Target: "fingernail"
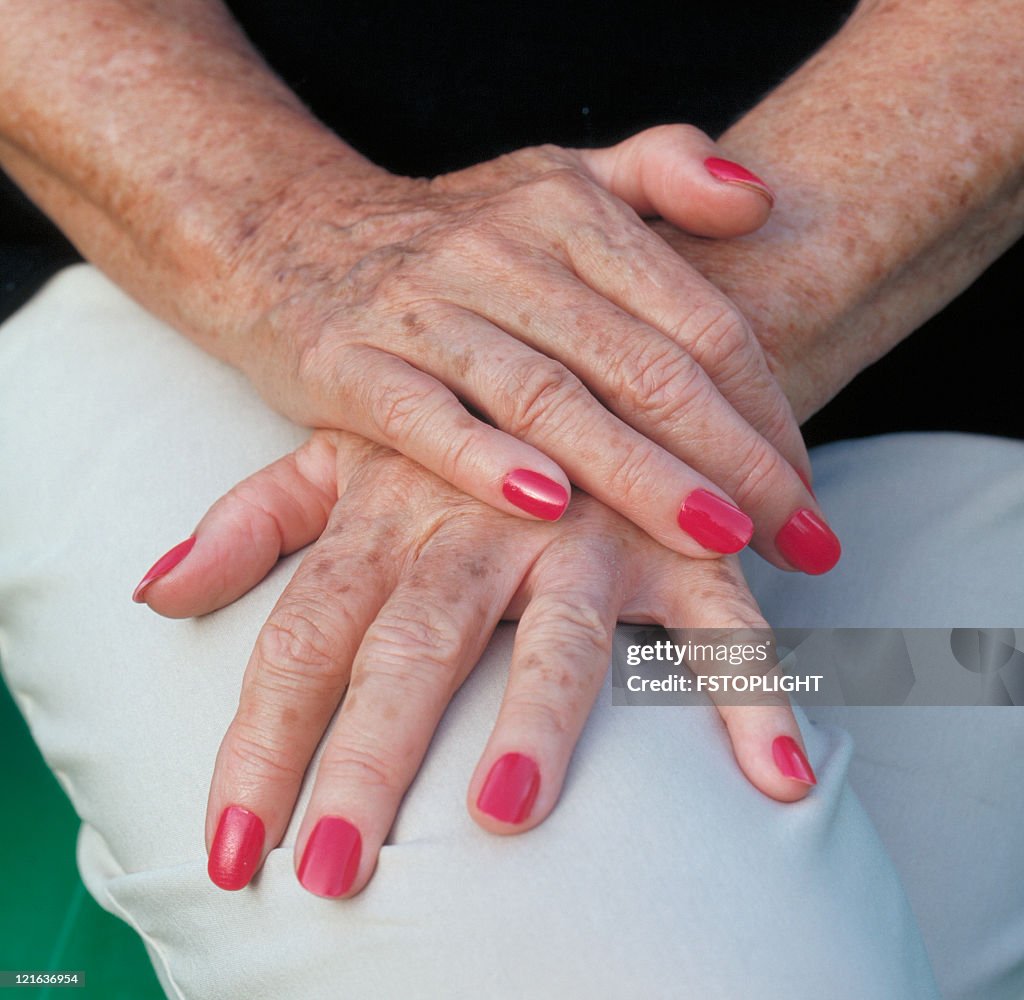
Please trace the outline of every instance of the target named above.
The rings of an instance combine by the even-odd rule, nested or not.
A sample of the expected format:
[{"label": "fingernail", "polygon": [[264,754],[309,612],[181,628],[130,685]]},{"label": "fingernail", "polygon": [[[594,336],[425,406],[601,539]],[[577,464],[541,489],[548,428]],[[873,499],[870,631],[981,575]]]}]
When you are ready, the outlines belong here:
[{"label": "fingernail", "polygon": [[357,828],[341,817],[325,816],[318,821],[307,843],[298,871],[298,878],[303,887],[318,896],[333,898],[344,894],[354,882],[359,866],[361,854],[361,837]]},{"label": "fingernail", "polygon": [[816,777],[808,761],[797,742],[791,736],[779,736],[774,741],[772,745],[773,756],[777,767],[784,776],[809,785],[817,785]]},{"label": "fingernail", "polygon": [[755,191],[767,198],[770,203],[774,204],[775,196],[770,187],[756,175],[742,166],[732,161],[712,156],[704,161],[705,167],[712,176],[721,181],[740,185]]},{"label": "fingernail", "polygon": [[477,801],[477,807],[483,812],[503,822],[514,824],[521,823],[529,816],[539,791],[540,775],[538,766],[532,758],[518,753],[507,753],[495,762],[486,779]]},{"label": "fingernail", "polygon": [[168,573],[178,565],[191,551],[196,541],[196,537],[192,536],[175,546],[154,563],[134,590],[132,600],[137,603],[142,603],[144,591],[154,582]]},{"label": "fingernail", "polygon": [[748,544],[752,536],[754,528],[752,520],[736,506],[704,489],[699,489],[691,492],[685,499],[678,514],[678,522],[680,527],[708,549],[725,554],[738,552]]},{"label": "fingernail", "polygon": [[231,805],[222,812],[211,848],[208,863],[208,872],[212,881],[220,888],[233,891],[244,888],[250,881],[261,856],[265,837],[264,823],[256,814],[242,807]]},{"label": "fingernail", "polygon": [[548,521],[558,520],[566,509],[569,497],[567,491],[558,483],[533,471],[522,469],[518,469],[509,473],[505,478],[502,489],[503,495],[509,502],[528,513]]},{"label": "fingernail", "polygon": [[796,568],[810,575],[820,575],[832,569],[841,557],[841,546],[839,540],[824,521],[809,509],[800,509],[790,517],[776,535],[775,544],[784,558]]}]

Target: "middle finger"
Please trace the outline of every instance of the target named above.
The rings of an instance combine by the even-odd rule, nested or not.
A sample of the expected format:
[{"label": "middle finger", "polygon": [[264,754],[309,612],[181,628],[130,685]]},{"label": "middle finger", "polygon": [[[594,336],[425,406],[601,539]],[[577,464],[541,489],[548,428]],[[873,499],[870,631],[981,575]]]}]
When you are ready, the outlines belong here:
[{"label": "middle finger", "polygon": [[[333,898],[357,893],[371,877],[380,848],[392,824],[399,805],[420,764],[446,706],[477,660],[533,555],[523,533],[537,539],[546,528],[508,521],[517,531],[515,535],[494,527],[499,517],[490,514],[440,531],[419,553],[414,567],[400,582],[368,630],[353,664],[351,685],[329,735],[296,844],[297,877],[302,885],[313,894]],[[467,574],[475,586],[466,588]],[[479,553],[467,559],[465,552]]]}]

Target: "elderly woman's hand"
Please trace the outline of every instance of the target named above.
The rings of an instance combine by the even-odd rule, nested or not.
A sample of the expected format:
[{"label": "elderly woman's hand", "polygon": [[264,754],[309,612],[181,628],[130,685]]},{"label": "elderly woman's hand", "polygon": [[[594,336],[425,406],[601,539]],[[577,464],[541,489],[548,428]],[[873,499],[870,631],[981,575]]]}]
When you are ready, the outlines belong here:
[{"label": "elderly woman's hand", "polygon": [[[696,560],[671,552],[592,498],[578,493],[559,524],[517,521],[467,497],[407,459],[345,433],[318,431],[305,446],[235,487],[200,522],[191,549],[175,568],[145,582],[138,596],[163,615],[198,615],[231,602],[262,579],[281,555],[315,540],[260,633],[242,683],[240,704],[218,754],[206,824],[211,876],[222,888],[241,889],[279,842],[292,814],[304,774],[324,733],[330,732],[295,848],[298,877],[308,890],[323,896],[353,895],[369,881],[382,843],[449,701],[476,662],[500,618],[520,618],[504,702],[468,789],[468,809],[479,824],[496,833],[518,833],[539,824],[556,804],[570,756],[607,671],[616,619],[713,628],[766,627],[734,560]],[[719,706],[740,767],[756,787],[782,802],[801,798],[814,779],[800,748],[800,732],[787,702],[781,696],[756,706]]]},{"label": "elderly woman's hand", "polygon": [[351,430],[413,458],[449,483],[499,510],[554,520],[565,510],[571,481],[677,552],[698,557],[738,551],[753,537],[756,550],[781,567],[823,573],[838,559],[839,548],[806,486],[809,464],[795,420],[739,310],[643,225],[637,213],[657,213],[692,233],[725,237],[753,230],[768,217],[771,195],[754,177],[714,157],[715,145],[695,128],[666,125],[604,150],[526,149],[428,182],[379,174],[352,201],[336,179],[320,173],[284,198],[249,246],[234,279],[266,284],[271,305],[239,341],[233,357],[276,408],[303,424]]},{"label": "elderly woman's hand", "polygon": [[772,194],[751,172],[725,159],[702,132],[680,125],[651,129],[605,150],[527,149],[429,181],[396,176],[366,160],[315,119],[256,53],[219,0],[136,3],[84,0],[13,5],[0,40],[0,165],[48,212],[80,249],[150,310],[164,317],[210,352],[242,369],[275,407],[299,423],[353,431],[405,454],[472,496],[504,512],[553,520],[566,508],[571,480],[673,550],[702,558],[737,551],[749,542],[778,566],[823,573],[838,559],[838,545],[807,488],[808,462],[796,423],[738,309],[647,229],[638,216],[657,214],[693,234],[720,237],[751,232],[767,219]]}]

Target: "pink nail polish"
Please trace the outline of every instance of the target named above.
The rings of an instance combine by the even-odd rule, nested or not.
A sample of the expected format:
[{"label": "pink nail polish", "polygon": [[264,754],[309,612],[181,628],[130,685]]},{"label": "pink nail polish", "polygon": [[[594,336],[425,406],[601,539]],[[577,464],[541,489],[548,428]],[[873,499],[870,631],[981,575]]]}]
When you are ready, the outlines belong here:
[{"label": "pink nail polish", "polygon": [[265,836],[264,824],[256,814],[242,807],[233,805],[226,808],[221,815],[210,852],[208,866],[209,877],[220,888],[232,891],[244,888],[250,881],[261,857]]},{"label": "pink nail polish", "polygon": [[361,855],[361,837],[358,829],[342,817],[325,816],[318,821],[307,842],[298,871],[298,878],[303,887],[315,895],[332,898],[342,895],[352,886],[358,872]]},{"label": "pink nail polish", "polygon": [[779,770],[785,777],[793,779],[809,785],[817,785],[816,777],[808,761],[797,742],[791,736],[779,736],[774,741],[772,745],[773,758]]},{"label": "pink nail polish", "polygon": [[841,557],[841,546],[839,540],[824,521],[809,509],[800,509],[793,514],[776,535],[775,542],[782,556],[796,568],[810,575],[820,575],[832,569]]},{"label": "pink nail polish", "polygon": [[738,552],[748,544],[753,534],[754,526],[750,518],[737,507],[703,488],[691,492],[685,499],[678,514],[678,522],[680,527],[706,548],[725,554]]},{"label": "pink nail polish", "polygon": [[196,541],[196,537],[192,536],[175,546],[154,563],[137,586],[132,596],[132,600],[137,603],[142,603],[144,591],[154,582],[168,573],[178,565],[191,551]]},{"label": "pink nail polish", "polygon": [[568,493],[561,485],[546,477],[530,470],[518,469],[509,473],[504,480],[502,490],[504,496],[509,502],[530,514],[545,520],[552,521],[558,520],[564,512],[568,504]]},{"label": "pink nail polish", "polygon": [[518,753],[507,753],[497,760],[490,770],[477,800],[477,807],[483,812],[505,823],[518,824],[527,819],[532,809],[539,791],[540,775],[538,766],[532,758]]},{"label": "pink nail polish", "polygon": [[756,175],[735,162],[716,157],[712,157],[705,160],[704,164],[709,173],[718,180],[743,186],[755,191],[768,199],[770,203],[774,203],[775,197],[770,187]]}]

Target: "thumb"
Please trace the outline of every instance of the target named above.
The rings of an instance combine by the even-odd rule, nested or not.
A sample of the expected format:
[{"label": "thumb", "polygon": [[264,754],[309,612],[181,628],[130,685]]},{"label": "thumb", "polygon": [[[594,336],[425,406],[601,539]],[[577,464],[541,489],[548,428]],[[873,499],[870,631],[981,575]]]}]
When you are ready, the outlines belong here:
[{"label": "thumb", "polygon": [[337,496],[335,447],[326,436],[315,435],[300,448],[242,481],[211,507],[189,539],[176,545],[152,566],[137,587],[132,600],[147,604],[160,615],[179,618],[204,614],[233,602],[262,580],[281,556],[294,551],[320,537]]},{"label": "thumb", "polygon": [[762,180],[746,168],[723,157],[714,142],[703,132],[692,126],[677,124],[647,129],[611,147],[577,151],[585,166],[598,183],[631,206],[641,216],[659,215],[690,234],[711,237],[733,237],[759,229],[768,219],[774,200],[773,192]]}]

